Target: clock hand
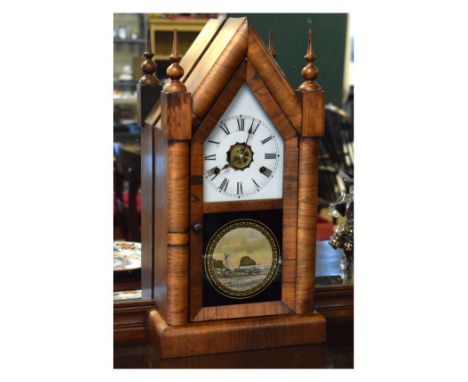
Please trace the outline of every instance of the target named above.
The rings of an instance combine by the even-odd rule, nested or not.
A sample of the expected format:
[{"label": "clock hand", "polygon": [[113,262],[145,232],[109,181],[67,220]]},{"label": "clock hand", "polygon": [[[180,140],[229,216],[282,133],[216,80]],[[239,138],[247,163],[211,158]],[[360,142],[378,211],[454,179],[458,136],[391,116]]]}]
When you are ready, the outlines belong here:
[{"label": "clock hand", "polygon": [[[249,140],[252,133],[252,126],[251,126],[248,131],[248,135],[246,140],[244,144],[246,146]],[[244,150],[245,152],[245,148],[244,146]]]},{"label": "clock hand", "polygon": [[243,154],[245,157],[245,154],[248,142],[252,133],[252,129],[253,121],[252,124],[249,129],[248,131],[248,135],[246,140],[244,144],[244,147]]}]

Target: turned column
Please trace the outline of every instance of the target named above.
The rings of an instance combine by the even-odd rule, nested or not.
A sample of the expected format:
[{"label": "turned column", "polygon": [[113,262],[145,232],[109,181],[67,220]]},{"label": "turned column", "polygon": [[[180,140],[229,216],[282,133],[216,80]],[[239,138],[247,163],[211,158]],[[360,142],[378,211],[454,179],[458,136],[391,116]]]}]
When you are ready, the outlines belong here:
[{"label": "turned column", "polygon": [[166,322],[170,325],[179,325],[187,323],[188,319],[189,279],[189,202],[190,144],[192,130],[192,101],[191,94],[186,91],[186,87],[180,80],[183,74],[183,69],[179,64],[181,57],[178,51],[177,30],[174,31],[173,49],[170,59],[172,63],[167,70],[167,75],[170,80],[164,87],[161,93],[161,128],[167,135],[167,254],[166,262],[167,288]]},{"label": "turned column", "polygon": [[304,56],[307,62],[301,73],[306,80],[299,87],[297,92],[302,108],[302,121],[299,142],[299,179],[298,202],[297,266],[296,307],[296,312],[300,314],[312,312],[314,307],[315,269],[316,235],[317,205],[318,163],[319,143],[319,137],[323,135],[324,123],[324,93],[321,88],[314,80],[318,74],[318,69],[312,64],[316,57],[313,52],[311,31],[309,31],[307,54]]}]

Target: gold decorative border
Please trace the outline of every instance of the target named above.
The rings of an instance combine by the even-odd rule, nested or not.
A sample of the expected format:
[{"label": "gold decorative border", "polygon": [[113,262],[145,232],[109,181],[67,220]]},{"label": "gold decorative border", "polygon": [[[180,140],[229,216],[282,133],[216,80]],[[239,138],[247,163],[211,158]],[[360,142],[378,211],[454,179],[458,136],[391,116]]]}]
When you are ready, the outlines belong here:
[{"label": "gold decorative border", "polygon": [[[217,230],[210,240],[207,247],[207,254],[205,255],[204,264],[207,277],[210,283],[218,292],[227,297],[238,299],[243,299],[252,297],[264,291],[272,282],[275,278],[279,268],[280,262],[280,251],[278,243],[275,236],[269,227],[260,222],[253,219],[238,219],[227,223]],[[220,239],[229,232],[237,228],[250,228],[258,230],[267,238],[272,250],[272,264],[269,273],[261,283],[254,287],[244,291],[239,291],[228,288],[220,282],[216,275],[213,264],[213,252]]]}]

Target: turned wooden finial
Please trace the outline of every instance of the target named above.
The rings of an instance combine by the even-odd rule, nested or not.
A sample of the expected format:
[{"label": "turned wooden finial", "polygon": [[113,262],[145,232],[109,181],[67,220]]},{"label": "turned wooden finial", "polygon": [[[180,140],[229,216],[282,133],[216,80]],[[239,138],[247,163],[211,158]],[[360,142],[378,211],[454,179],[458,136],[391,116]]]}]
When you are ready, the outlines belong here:
[{"label": "turned wooden finial", "polygon": [[276,56],[276,49],[275,44],[271,30],[269,30],[269,37],[268,50],[274,59]]},{"label": "turned wooden finial", "polygon": [[317,77],[319,72],[317,68],[312,62],[317,58],[314,54],[312,43],[312,32],[313,31],[309,30],[308,39],[308,46],[306,55],[304,57],[307,62],[306,66],[302,69],[301,73],[305,80],[299,87],[299,91],[312,91],[321,89],[320,85],[313,80]]},{"label": "turned wooden finial", "polygon": [[163,89],[166,92],[172,93],[181,92],[186,92],[186,87],[180,80],[184,73],[183,68],[179,64],[182,57],[179,53],[178,48],[178,39],[177,30],[175,28],[173,38],[173,47],[172,52],[170,56],[171,65],[167,69],[166,73],[171,81],[166,84]]},{"label": "turned wooden finial", "polygon": [[142,85],[154,87],[160,83],[159,79],[155,76],[156,67],[156,63],[152,59],[154,55],[151,51],[150,31],[148,28],[147,35],[147,39],[146,44],[147,42],[146,50],[144,53],[145,60],[142,62],[141,68],[144,74],[139,80],[139,84]]}]

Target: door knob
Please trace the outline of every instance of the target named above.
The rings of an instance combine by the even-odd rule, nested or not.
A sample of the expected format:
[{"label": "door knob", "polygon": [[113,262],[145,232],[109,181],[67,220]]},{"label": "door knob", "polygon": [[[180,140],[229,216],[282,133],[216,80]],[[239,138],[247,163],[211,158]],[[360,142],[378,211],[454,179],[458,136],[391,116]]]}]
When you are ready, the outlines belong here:
[{"label": "door knob", "polygon": [[202,232],[203,226],[202,224],[198,223],[196,224],[194,224],[193,229],[195,233],[198,233]]}]

